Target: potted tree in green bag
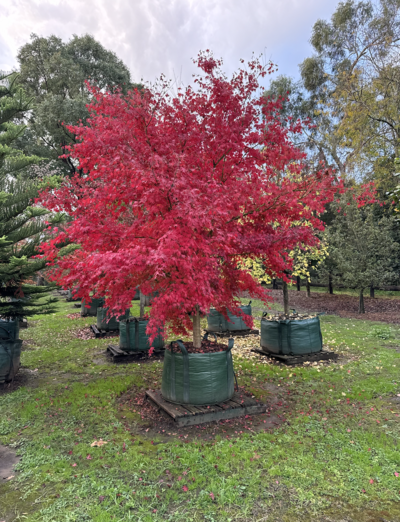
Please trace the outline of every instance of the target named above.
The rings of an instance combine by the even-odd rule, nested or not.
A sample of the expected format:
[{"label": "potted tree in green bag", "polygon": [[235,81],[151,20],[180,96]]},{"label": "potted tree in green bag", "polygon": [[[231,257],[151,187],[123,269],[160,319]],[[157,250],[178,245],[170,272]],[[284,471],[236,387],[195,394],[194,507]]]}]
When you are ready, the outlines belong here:
[{"label": "potted tree in green bag", "polygon": [[[252,327],[252,317],[241,312],[238,296],[244,292],[267,303],[269,294],[240,262],[245,256],[261,259],[269,274],[282,274],[293,262],[280,254],[302,244],[316,243],[312,227],[302,224],[306,220],[315,226],[323,227],[318,217],[339,188],[330,172],[302,172],[303,154],[292,145],[278,115],[279,103],[263,96],[258,82],[270,70],[254,60],[228,80],[221,70],[222,61],[214,58],[211,53],[200,53],[196,63],[203,74],[196,79],[196,88],[179,89],[177,96],[165,96],[169,85],[161,79],[157,87],[122,95],[93,91],[94,97],[88,126],[69,128],[79,139],[70,155],[86,175],[84,179],[69,179],[62,191],[46,194],[45,205],[70,208],[73,199],[72,220],[66,229],[67,239],[81,246],[81,258],[65,257],[59,259],[56,280],[83,281],[87,287],[96,285],[98,295],[106,295],[105,305],[115,313],[122,313],[130,303],[138,285],[145,296],[157,291],[146,330],[152,344],[162,329],[165,339],[170,331],[179,336],[192,335],[192,340],[166,344],[162,391],[164,398],[178,403],[211,404],[229,399],[233,393],[232,342],[218,343],[202,337],[201,318],[213,308],[229,321],[228,312],[242,318],[248,327]],[[45,253],[58,254],[53,242],[44,247]],[[83,196],[75,199],[77,190]]]},{"label": "potted tree in green bag", "polygon": [[19,369],[22,340],[19,339],[19,323],[23,318],[43,313],[53,312],[54,298],[42,299],[53,289],[48,286],[36,286],[33,276],[46,266],[46,260],[37,258],[39,245],[43,237],[43,233],[62,220],[60,216],[49,216],[49,211],[34,204],[40,188],[44,186],[23,177],[24,169],[40,161],[38,157],[25,155],[13,146],[15,140],[23,134],[25,127],[19,123],[26,112],[31,108],[30,101],[18,85],[18,75],[14,73],[7,75],[0,75],[0,249],[0,383],[12,380]]}]

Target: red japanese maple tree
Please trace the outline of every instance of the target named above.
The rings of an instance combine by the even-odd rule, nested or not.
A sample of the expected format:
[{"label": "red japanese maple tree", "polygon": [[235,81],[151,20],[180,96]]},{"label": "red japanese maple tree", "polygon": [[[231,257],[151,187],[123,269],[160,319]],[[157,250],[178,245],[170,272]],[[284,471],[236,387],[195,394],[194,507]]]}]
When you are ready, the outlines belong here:
[{"label": "red japanese maple tree", "polygon": [[[128,95],[105,93],[92,89],[93,101],[89,107],[91,115],[87,126],[70,127],[80,142],[71,149],[71,156],[82,172],[67,180],[57,191],[43,194],[43,202],[49,209],[67,212],[73,219],[65,230],[44,246],[44,253],[56,267],[54,278],[64,286],[79,285],[79,296],[87,299],[90,294],[106,297],[106,305],[116,313],[129,307],[138,285],[145,294],[156,292],[147,332],[154,338],[159,327],[168,321],[175,333],[184,334],[193,329],[194,347],[200,347],[200,315],[208,312],[211,306],[224,313],[228,310],[240,315],[238,296],[247,291],[249,295],[267,301],[267,293],[240,262],[245,257],[261,259],[268,273],[281,275],[292,267],[287,252],[300,245],[316,244],[315,229],[323,229],[319,216],[338,188],[333,176],[327,169],[309,174],[303,167],[304,155],[289,141],[288,130],[277,117],[281,102],[266,99],[258,81],[271,71],[271,66],[264,67],[255,59],[229,79],[220,71],[222,63],[208,52],[199,54],[197,64],[203,73],[195,78],[195,84],[172,94],[168,83],[161,79],[158,85],[140,92],[134,91]],[[80,249],[65,257],[58,256],[60,244],[66,239],[80,245]],[[294,129],[301,132],[300,124],[294,123]],[[251,327],[251,318],[245,316],[246,323]]]}]

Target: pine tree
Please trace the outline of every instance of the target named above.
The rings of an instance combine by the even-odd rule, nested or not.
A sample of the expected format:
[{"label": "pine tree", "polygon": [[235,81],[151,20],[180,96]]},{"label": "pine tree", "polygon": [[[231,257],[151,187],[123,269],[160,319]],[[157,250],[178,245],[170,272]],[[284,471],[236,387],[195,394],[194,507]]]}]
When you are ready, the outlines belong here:
[{"label": "pine tree", "polygon": [[25,127],[21,122],[25,114],[30,110],[31,102],[21,88],[17,87],[17,74],[0,75],[0,317],[20,319],[31,315],[51,312],[55,298],[42,299],[52,288],[35,285],[33,279],[34,274],[45,267],[46,261],[42,259],[36,259],[38,245],[43,239],[43,231],[50,226],[61,221],[63,217],[55,215],[49,217],[48,210],[34,205],[34,200],[38,195],[41,184],[24,179],[23,172],[28,166],[39,163],[40,158],[33,156],[26,156],[12,145],[23,134]]}]

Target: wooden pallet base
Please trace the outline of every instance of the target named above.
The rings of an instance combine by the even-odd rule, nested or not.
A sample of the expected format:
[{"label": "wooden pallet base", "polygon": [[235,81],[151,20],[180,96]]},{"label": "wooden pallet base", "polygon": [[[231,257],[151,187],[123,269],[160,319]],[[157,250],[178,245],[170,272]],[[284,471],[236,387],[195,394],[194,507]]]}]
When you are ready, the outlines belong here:
[{"label": "wooden pallet base", "polygon": [[266,412],[267,406],[257,401],[239,393],[235,393],[231,400],[216,405],[208,406],[182,405],[174,404],[165,400],[162,396],[160,391],[146,391],[147,398],[153,403],[155,407],[164,412],[173,419],[178,427],[194,425],[215,421],[230,419],[247,415],[261,414]]},{"label": "wooden pallet base", "polygon": [[273,358],[287,365],[301,364],[305,362],[317,361],[326,360],[336,360],[339,356],[337,353],[325,351],[304,355],[281,355],[275,354],[257,349],[253,349],[252,352],[269,357]]},{"label": "wooden pallet base", "polygon": [[97,325],[93,324],[94,325],[90,325],[90,327],[96,338],[100,338],[107,334],[111,332],[115,332],[118,330],[105,330],[99,329],[98,330]]},{"label": "wooden pallet base", "polygon": [[[148,352],[144,351],[133,352],[129,351],[125,351],[121,349],[118,345],[110,344],[107,348],[106,352],[113,357],[114,362],[117,360],[131,360],[129,359],[136,360],[139,358],[144,356],[148,356]],[[164,350],[157,350],[152,353],[156,354],[164,353]]]},{"label": "wooden pallet base", "polygon": [[210,335],[214,334],[218,337],[224,337],[241,336],[258,335],[260,330],[256,329],[242,330],[237,330],[220,332],[210,331],[206,329],[205,331]]}]

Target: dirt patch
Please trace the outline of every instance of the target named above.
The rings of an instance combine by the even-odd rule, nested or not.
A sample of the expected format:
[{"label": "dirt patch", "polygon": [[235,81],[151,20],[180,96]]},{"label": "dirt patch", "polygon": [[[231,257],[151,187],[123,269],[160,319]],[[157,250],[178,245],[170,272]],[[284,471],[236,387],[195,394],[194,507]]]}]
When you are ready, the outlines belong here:
[{"label": "dirt patch", "polygon": [[32,388],[36,388],[38,385],[38,373],[24,368],[20,368],[17,374],[12,382],[0,384],[0,397],[3,395],[14,392],[22,386]]},{"label": "dirt patch", "polygon": [[[304,291],[299,292],[291,290],[289,293],[290,308],[303,312],[324,312],[330,314],[334,314],[346,318],[352,318],[390,323],[400,324],[400,299],[376,297],[376,298],[364,297],[366,314],[358,314],[358,297],[354,296],[313,292],[309,298]],[[280,303],[283,307],[283,296],[281,290],[271,290],[270,293],[276,303]]]},{"label": "dirt patch", "polygon": [[23,339],[21,350],[24,351],[30,351],[35,350],[35,346],[37,346],[37,343],[32,339]]},{"label": "dirt patch", "polygon": [[398,353],[400,353],[400,346],[396,345],[389,345],[387,344],[382,346],[386,347],[385,348],[393,350],[397,352]]},{"label": "dirt patch", "polygon": [[[166,442],[170,439],[178,437],[186,442],[199,439],[210,440],[219,435],[223,438],[237,437],[244,433],[254,433],[273,430],[286,421],[283,415],[277,414],[283,404],[281,398],[277,399],[272,389],[267,389],[271,395],[264,401],[267,405],[267,412],[263,414],[245,416],[237,418],[178,428],[173,420],[165,413],[157,409],[146,397],[145,393],[136,389],[132,389],[119,397],[117,404],[120,418],[129,432],[153,439],[162,439],[161,442]],[[244,388],[239,388],[239,392],[251,396]],[[272,387],[275,389],[280,391],[278,387]]]},{"label": "dirt patch", "polygon": [[20,461],[20,457],[16,456],[15,451],[5,446],[0,445],[0,484],[4,482],[12,479],[15,474],[14,470],[14,466]]}]

